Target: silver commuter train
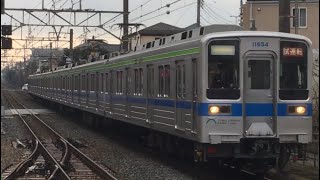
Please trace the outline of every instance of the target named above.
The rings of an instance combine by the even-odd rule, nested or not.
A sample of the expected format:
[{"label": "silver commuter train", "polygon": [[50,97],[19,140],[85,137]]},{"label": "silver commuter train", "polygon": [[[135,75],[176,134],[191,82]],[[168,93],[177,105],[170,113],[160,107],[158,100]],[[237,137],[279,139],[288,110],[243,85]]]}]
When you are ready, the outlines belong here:
[{"label": "silver commuter train", "polygon": [[196,161],[206,161],[211,158],[226,158],[236,160],[237,164],[245,165],[252,161],[256,170],[267,169],[275,166],[282,167],[287,163],[290,153],[296,154],[304,152],[305,145],[311,141],[312,125],[311,71],[312,67],[311,41],[303,36],[292,34],[273,32],[234,31],[215,33],[206,32],[205,26],[194,30],[177,34],[151,42],[135,48],[134,52],[91,63],[29,76],[29,92],[33,95],[71,107],[121,121],[141,126],[171,135],[175,139],[186,139],[193,143],[194,157]]}]

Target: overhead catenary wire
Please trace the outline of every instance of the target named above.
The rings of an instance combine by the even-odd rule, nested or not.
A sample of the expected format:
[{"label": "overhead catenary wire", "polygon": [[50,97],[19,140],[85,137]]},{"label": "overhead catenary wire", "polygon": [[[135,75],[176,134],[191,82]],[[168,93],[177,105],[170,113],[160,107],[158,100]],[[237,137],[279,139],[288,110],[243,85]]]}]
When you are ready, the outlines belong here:
[{"label": "overhead catenary wire", "polygon": [[131,22],[135,21],[141,18],[156,12],[166,7],[169,7],[174,4],[182,0],[176,0],[176,1],[169,3],[165,5],[163,5],[160,7],[154,10],[150,11],[149,12],[134,18],[130,19]]},{"label": "overhead catenary wire", "polygon": [[174,9],[174,10],[163,13],[149,18],[141,20],[140,22],[144,21],[143,22],[159,17],[167,14],[169,13],[167,12],[171,13],[179,10],[192,5],[197,3],[195,2],[188,4],[178,8]]},{"label": "overhead catenary wire", "polygon": [[214,16],[215,17],[218,19],[219,19],[223,22],[228,22],[226,23],[232,24],[232,22],[231,21],[226,19],[222,16],[217,13],[213,10],[212,11],[211,7],[209,7],[204,1],[203,6],[204,4],[203,9],[205,8],[209,10]]}]

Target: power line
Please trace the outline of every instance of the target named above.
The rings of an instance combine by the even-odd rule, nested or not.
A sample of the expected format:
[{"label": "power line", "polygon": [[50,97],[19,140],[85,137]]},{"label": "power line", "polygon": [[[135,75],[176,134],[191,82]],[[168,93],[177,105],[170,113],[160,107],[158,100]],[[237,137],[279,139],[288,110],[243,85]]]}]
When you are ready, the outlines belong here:
[{"label": "power line", "polygon": [[222,20],[223,21],[225,21],[232,24],[231,21],[228,20],[223,17],[217,13],[213,10],[212,11],[211,7],[209,7],[205,2],[204,4],[204,8],[205,6],[208,10],[209,8],[209,12],[210,10],[215,16],[216,17]]},{"label": "power line", "polygon": [[144,3],[130,11],[130,13],[131,13],[140,8],[141,8],[148,3],[152,1],[153,0],[148,0],[148,1]]},{"label": "power line", "polygon": [[171,13],[179,10],[192,5],[196,3],[197,2],[193,2],[193,3],[188,4],[181,7],[175,9],[171,11],[168,11],[164,13],[154,16],[153,17],[142,20],[139,22],[146,21],[162,16],[165,15],[169,13],[170,14]]},{"label": "power line", "polygon": [[140,17],[137,17],[130,19],[131,22],[136,21],[136,20],[146,16],[162,9],[166,7],[169,7],[174,4],[182,0],[177,0],[171,3],[169,3],[160,7],[161,8],[156,9],[144,14],[139,16]]}]

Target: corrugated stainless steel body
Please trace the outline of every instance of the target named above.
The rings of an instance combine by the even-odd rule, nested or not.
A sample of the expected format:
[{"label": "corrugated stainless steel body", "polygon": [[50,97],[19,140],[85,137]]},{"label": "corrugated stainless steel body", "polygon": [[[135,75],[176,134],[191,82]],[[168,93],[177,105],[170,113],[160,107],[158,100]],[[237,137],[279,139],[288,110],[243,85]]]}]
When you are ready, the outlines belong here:
[{"label": "corrugated stainless steel body", "polygon": [[[211,144],[239,144],[242,139],[260,139],[269,138],[277,139],[282,143],[307,143],[311,141],[311,113],[309,107],[311,103],[310,92],[307,100],[281,100],[278,93],[279,89],[280,53],[280,42],[285,41],[299,42],[307,45],[308,55],[308,70],[312,69],[310,45],[310,40],[302,36],[291,34],[272,32],[232,32],[210,33],[203,36],[199,34],[199,29],[188,39],[180,40],[181,34],[165,38],[167,44],[148,49],[141,48],[142,50],[96,62],[78,66],[30,76],[30,80],[37,81],[44,78],[79,77],[78,83],[71,79],[69,87],[85,86],[85,88],[72,89],[64,96],[65,90],[61,88],[51,87],[53,97],[47,99],[72,107],[107,117],[174,135],[200,143]],[[240,99],[209,99],[206,94],[208,89],[208,47],[209,43],[216,40],[234,40],[239,42],[239,81]],[[249,64],[250,60],[266,63],[270,78],[270,88],[263,90],[251,90],[248,78]],[[209,105],[229,105],[231,109],[230,114],[214,115],[209,115]],[[287,113],[288,105],[306,105],[307,113],[303,115],[291,115]],[[29,92],[37,96],[42,96],[43,88],[35,83],[31,83]],[[270,45],[263,47],[254,47],[253,44],[257,41],[266,42]],[[252,131],[261,130],[268,135],[248,135]],[[308,85],[307,90],[311,90],[311,71],[308,71]],[[143,88],[138,86],[142,80]],[[88,87],[94,82],[93,88]],[[98,88],[103,83],[103,89]],[[173,39],[179,40],[169,43]]]}]

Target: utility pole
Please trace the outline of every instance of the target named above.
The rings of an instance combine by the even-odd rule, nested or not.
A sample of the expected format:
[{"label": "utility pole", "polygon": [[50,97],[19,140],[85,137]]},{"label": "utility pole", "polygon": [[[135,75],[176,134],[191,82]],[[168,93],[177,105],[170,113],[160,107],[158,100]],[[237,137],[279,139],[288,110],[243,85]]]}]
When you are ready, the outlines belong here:
[{"label": "utility pole", "polygon": [[52,42],[50,42],[50,53],[49,66],[49,70],[53,69],[52,68]]},{"label": "utility pole", "polygon": [[197,27],[200,27],[201,26],[200,21],[200,17],[201,13],[200,15],[201,10],[200,12],[201,8],[201,1],[203,0],[197,0]]},{"label": "utility pole", "polygon": [[279,32],[283,32],[290,33],[290,0],[280,0],[279,3]]},{"label": "utility pole", "polygon": [[299,13],[298,4],[298,0],[295,0],[295,14],[294,18],[295,24],[295,34],[298,34],[298,20],[300,12]]},{"label": "utility pole", "polygon": [[128,47],[129,44],[128,39],[129,25],[128,27],[129,21],[129,5],[128,0],[123,0],[123,9],[124,13],[123,24],[123,39],[122,37],[123,45],[123,51],[127,52],[129,48]]},{"label": "utility pole", "polygon": [[73,29],[70,29],[70,45],[69,50],[70,48],[70,54],[72,61],[73,59]]}]

